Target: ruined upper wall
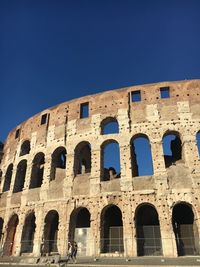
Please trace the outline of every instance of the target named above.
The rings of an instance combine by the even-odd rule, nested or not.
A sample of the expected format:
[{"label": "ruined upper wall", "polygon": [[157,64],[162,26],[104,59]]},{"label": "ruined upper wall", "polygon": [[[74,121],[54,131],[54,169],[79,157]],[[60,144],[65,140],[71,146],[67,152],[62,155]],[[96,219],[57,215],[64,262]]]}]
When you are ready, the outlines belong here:
[{"label": "ruined upper wall", "polygon": [[[195,119],[200,117],[200,110],[199,106],[200,96],[200,80],[189,80],[191,81],[168,82],[157,83],[155,84],[140,85],[109,91],[93,95],[82,97],[77,99],[62,103],[54,107],[45,110],[37,114],[26,121],[19,125],[9,133],[8,137],[5,143],[4,152],[10,147],[14,152],[19,141],[22,140],[31,139],[33,133],[37,133],[37,138],[44,139],[50,126],[56,126],[57,129],[55,135],[61,136],[64,135],[67,128],[61,127],[71,122],[72,127],[75,120],[76,128],[82,131],[82,132],[91,130],[91,118],[96,115],[100,115],[102,119],[105,117],[111,116],[115,117],[119,114],[119,110],[124,111],[124,116],[128,116],[132,124],[137,123],[141,123],[147,121],[160,121],[181,119],[178,113],[187,114],[188,118]],[[80,119],[80,105],[85,102],[89,102],[89,117],[84,119]],[[130,92],[141,90],[141,102],[131,102],[130,96]],[[160,87],[170,87],[170,98],[164,99],[160,99]],[[48,114],[49,118],[48,123],[41,125],[41,115]],[[16,138],[16,132],[19,128],[19,137]]]}]

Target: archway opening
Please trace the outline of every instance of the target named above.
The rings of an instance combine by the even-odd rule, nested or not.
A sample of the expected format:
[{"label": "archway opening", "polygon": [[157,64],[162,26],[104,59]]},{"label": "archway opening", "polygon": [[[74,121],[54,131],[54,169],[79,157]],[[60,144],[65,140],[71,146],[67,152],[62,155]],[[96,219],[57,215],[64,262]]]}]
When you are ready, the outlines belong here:
[{"label": "archway opening", "polygon": [[0,217],[0,247],[2,247],[3,237],[3,226],[4,222],[3,218]]},{"label": "archway opening", "polygon": [[45,254],[49,254],[53,252],[57,252],[58,251],[57,244],[58,227],[59,223],[59,216],[57,212],[58,211],[52,210],[50,211],[49,211],[45,218],[44,235],[44,249],[43,253]]},{"label": "archway opening", "polygon": [[112,117],[109,117],[105,119],[101,122],[101,133],[102,135],[111,134],[115,134],[119,133],[119,127],[117,119]]},{"label": "archway opening", "polygon": [[16,229],[19,222],[18,217],[15,213],[10,219],[7,226],[6,240],[5,241],[3,250],[4,252],[2,253],[6,256],[10,256],[14,253],[15,243],[15,239]]},{"label": "archway opening", "polygon": [[101,181],[105,181],[112,180],[118,178],[120,178],[121,175],[120,170],[120,152],[119,145],[116,141],[112,140],[109,140],[104,143],[101,148]]},{"label": "archway opening", "polygon": [[3,188],[3,192],[9,191],[10,190],[10,186],[12,177],[13,168],[13,164],[10,164],[7,169],[5,176],[4,184]]},{"label": "archway opening", "polygon": [[26,141],[25,140],[21,146],[20,155],[21,156],[28,154],[29,154],[30,150],[30,142],[31,141],[27,140]]},{"label": "archway opening", "polygon": [[34,213],[31,213],[26,217],[25,222],[23,228],[21,242],[21,253],[31,253],[33,250],[33,245],[35,230],[36,227],[35,220],[36,219]]},{"label": "archway opening", "polygon": [[121,253],[124,251],[123,238],[123,228],[122,215],[121,211],[118,207],[114,205],[110,205],[110,206],[104,208],[101,214],[101,244],[100,249],[101,253]]},{"label": "archway opening", "polygon": [[199,158],[200,156],[200,131],[199,131],[196,136],[196,139],[198,151]]},{"label": "archway opening", "polygon": [[183,203],[181,203],[174,206],[172,216],[172,220],[173,228],[176,240],[177,250],[178,256],[193,255],[198,255],[199,253],[199,236],[197,226],[194,220],[194,214],[191,207],[187,204]]},{"label": "archway opening", "polygon": [[24,186],[25,179],[27,166],[27,161],[25,160],[21,160],[23,161],[20,161],[17,167],[17,170],[15,180],[13,191],[13,193],[16,193],[22,191]]},{"label": "archway opening", "polygon": [[82,207],[73,211],[70,217],[70,221],[69,230],[68,240],[71,242],[76,241],[78,245],[79,253],[79,255],[85,256],[90,254],[90,247],[94,245],[95,244],[90,244],[91,240],[90,223],[90,213],[87,208]]},{"label": "archway opening", "polygon": [[166,132],[168,133],[164,135],[163,140],[163,150],[165,163],[165,167],[167,168],[171,166],[174,163],[182,158],[182,144],[178,133],[172,132]]},{"label": "archway opening", "polygon": [[38,153],[34,158],[32,163],[32,167],[31,178],[29,187],[30,189],[34,188],[41,187],[43,179],[44,167],[45,160],[44,159],[44,154],[42,153]]},{"label": "archway opening", "polygon": [[87,142],[85,142],[83,141],[76,146],[75,150],[74,167],[74,175],[81,174],[90,173],[91,171],[91,145]]},{"label": "archway opening", "polygon": [[153,256],[162,255],[162,247],[160,229],[159,221],[158,216],[156,209],[152,206],[148,204],[144,204],[137,208],[135,221],[136,225],[137,247],[137,255],[140,256]]},{"label": "archway opening", "polygon": [[63,147],[59,147],[53,152],[52,157],[51,168],[50,179],[51,181],[56,179],[57,176],[63,176],[63,170],[67,169],[66,168],[66,155],[67,153],[65,148]]},{"label": "archway opening", "polygon": [[148,176],[153,175],[153,164],[151,150],[150,144],[149,140],[147,136],[140,134],[142,135],[138,135],[132,138],[131,145],[131,153],[132,171],[132,175],[133,177],[142,176]]}]

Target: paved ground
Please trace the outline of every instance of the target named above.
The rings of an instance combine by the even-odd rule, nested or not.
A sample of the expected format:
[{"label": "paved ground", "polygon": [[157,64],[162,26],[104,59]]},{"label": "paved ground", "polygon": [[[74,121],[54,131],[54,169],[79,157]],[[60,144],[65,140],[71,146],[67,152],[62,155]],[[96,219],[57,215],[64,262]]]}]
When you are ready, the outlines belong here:
[{"label": "paved ground", "polygon": [[[139,267],[150,267],[154,266],[159,267],[163,266],[167,267],[188,266],[186,267],[200,266],[200,256],[198,257],[184,257],[174,258],[152,257],[145,257],[125,259],[123,258],[102,258],[98,259],[90,258],[78,258],[76,264],[71,262],[67,262],[66,266],[73,267],[75,266],[80,267],[98,267],[102,266],[109,267],[126,267],[130,266]],[[35,264],[31,264],[19,263],[13,260],[8,260],[7,258],[7,262],[3,262],[3,258],[1,258],[0,261],[0,267],[7,267],[12,265],[19,266],[24,266],[22,267],[29,266],[36,267],[40,266],[42,267],[49,266],[53,267],[58,265],[54,264],[48,265]]]}]

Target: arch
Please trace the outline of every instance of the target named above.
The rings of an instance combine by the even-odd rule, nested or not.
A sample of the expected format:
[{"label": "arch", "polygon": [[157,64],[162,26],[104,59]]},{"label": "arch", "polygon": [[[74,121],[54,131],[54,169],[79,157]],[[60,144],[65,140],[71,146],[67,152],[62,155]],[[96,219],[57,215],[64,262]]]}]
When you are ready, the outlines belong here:
[{"label": "arch", "polygon": [[25,160],[21,160],[23,161],[20,161],[17,167],[17,170],[15,180],[13,191],[13,193],[19,192],[23,190],[25,180],[27,165],[27,161]]},{"label": "arch", "polygon": [[111,134],[118,134],[119,132],[119,127],[117,119],[113,117],[108,117],[104,119],[101,123],[101,133],[102,135]]},{"label": "arch", "polygon": [[142,204],[136,209],[135,222],[136,226],[137,248],[137,255],[140,256],[149,256],[162,255],[162,247],[160,229],[158,214],[156,210],[152,205],[148,204]]},{"label": "arch", "polygon": [[29,154],[30,150],[30,141],[28,140],[26,140],[22,143],[20,151],[20,155],[18,156],[22,156],[28,154]]},{"label": "arch", "polygon": [[101,146],[101,181],[103,181],[112,180],[116,178],[120,178],[121,175],[120,170],[120,150],[118,142],[114,140],[106,140]]},{"label": "arch", "polygon": [[90,213],[88,209],[84,207],[80,207],[74,210],[73,210],[70,216],[70,222],[69,227],[68,240],[71,242],[76,241],[79,245],[79,255],[89,255],[89,249],[88,244],[90,237],[91,239],[90,226],[90,217],[91,217]]},{"label": "arch", "polygon": [[131,157],[132,171],[132,175],[133,177],[142,176],[148,176],[153,175],[153,163],[152,159],[151,146],[149,140],[149,138],[144,134],[138,134],[134,136],[133,136],[131,140],[131,146],[130,144],[131,150]]},{"label": "arch", "polygon": [[59,147],[55,149],[52,155],[51,168],[50,179],[51,181],[56,179],[57,173],[59,170],[60,169],[66,169],[66,157],[67,153],[65,147]]},{"label": "arch", "polygon": [[50,210],[47,214],[45,218],[44,232],[43,236],[44,240],[44,249],[43,253],[46,254],[48,254],[52,252],[56,252],[58,251],[57,244],[57,239],[59,220],[59,215],[57,211],[55,210]]},{"label": "arch", "polygon": [[91,171],[91,146],[89,142],[83,141],[76,146],[75,150],[74,167],[74,175],[76,176],[78,174],[90,173]]},{"label": "arch", "polygon": [[12,177],[13,169],[13,164],[10,164],[7,169],[5,176],[5,178],[3,188],[3,192],[9,191],[10,190],[10,186]]},{"label": "arch", "polygon": [[5,256],[9,256],[13,254],[15,245],[15,239],[16,229],[18,225],[19,221],[18,216],[17,214],[14,214],[10,219],[7,226],[6,237],[6,239],[4,245],[3,251]]},{"label": "arch", "polygon": [[123,238],[123,229],[122,214],[120,209],[115,205],[109,205],[105,207],[104,208],[101,213],[101,234],[100,232],[101,238],[101,242],[100,249],[101,253],[108,253],[117,252],[121,253],[124,251]]},{"label": "arch", "polygon": [[198,150],[198,154],[200,158],[200,131],[198,131],[196,135],[196,141]]},{"label": "arch", "polygon": [[179,133],[175,131],[167,131],[164,135],[162,141],[163,147],[163,151],[165,163],[165,167],[167,168],[171,166],[174,163],[182,158],[182,144]]},{"label": "arch", "polygon": [[45,158],[44,154],[41,152],[37,154],[36,155],[32,161],[32,165],[31,178],[29,187],[30,189],[33,188],[41,187],[43,179],[44,168]]},{"label": "arch", "polygon": [[33,246],[35,230],[36,226],[35,221],[36,220],[34,212],[30,212],[32,213],[29,213],[25,220],[22,232],[21,243],[21,253],[31,253],[33,250]]},{"label": "arch", "polygon": [[173,207],[172,215],[172,219],[173,229],[175,236],[178,256],[191,255],[199,255],[199,236],[197,227],[196,223],[194,219],[194,213],[193,213],[191,205],[182,202],[177,204]]}]

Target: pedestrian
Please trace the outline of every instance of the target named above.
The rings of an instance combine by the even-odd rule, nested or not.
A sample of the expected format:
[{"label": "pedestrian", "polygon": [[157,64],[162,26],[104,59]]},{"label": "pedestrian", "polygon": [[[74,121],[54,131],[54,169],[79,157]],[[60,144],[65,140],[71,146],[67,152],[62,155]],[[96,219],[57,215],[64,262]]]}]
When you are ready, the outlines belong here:
[{"label": "pedestrian", "polygon": [[74,241],[72,247],[72,259],[74,262],[75,264],[77,262],[76,258],[78,247],[76,241]]},{"label": "pedestrian", "polygon": [[72,255],[73,249],[71,242],[68,242],[68,254],[67,254],[68,256],[68,260],[72,259]]}]

